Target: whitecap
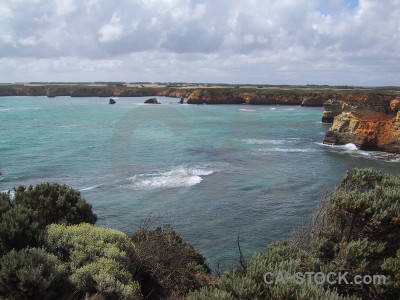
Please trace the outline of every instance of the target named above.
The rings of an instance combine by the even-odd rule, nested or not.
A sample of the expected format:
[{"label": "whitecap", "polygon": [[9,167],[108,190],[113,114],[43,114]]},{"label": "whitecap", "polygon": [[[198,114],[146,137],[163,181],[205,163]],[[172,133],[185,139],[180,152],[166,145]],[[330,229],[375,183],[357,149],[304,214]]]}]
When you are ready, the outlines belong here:
[{"label": "whitecap", "polygon": [[245,142],[247,144],[268,144],[279,145],[285,143],[285,140],[277,140],[259,139],[244,139],[243,142]]},{"label": "whitecap", "polygon": [[272,107],[274,108],[269,108],[269,110],[276,110],[276,108]]},{"label": "whitecap", "polygon": [[268,149],[257,149],[257,151],[262,152],[272,152],[291,153],[309,153],[320,152],[321,150],[310,148],[304,148],[306,149],[300,148],[270,148]]},{"label": "whitecap", "polygon": [[256,110],[248,109],[238,109],[239,111],[252,112],[256,112]]},{"label": "whitecap", "polygon": [[13,111],[30,110],[38,110],[42,108],[39,107],[15,107],[11,108],[0,108],[0,112]]},{"label": "whitecap", "polygon": [[86,188],[81,188],[80,191],[87,191],[96,189],[102,186],[102,184],[98,184],[100,185],[91,186]]},{"label": "whitecap", "polygon": [[64,128],[77,127],[81,125],[82,124],[73,124],[69,125],[60,125],[56,127]]},{"label": "whitecap", "polygon": [[351,143],[347,143],[349,144],[345,144],[343,147],[347,150],[351,151],[358,150],[358,148],[355,144]]},{"label": "whitecap", "polygon": [[304,149],[300,148],[273,148],[272,150],[277,152],[296,153],[304,153],[315,152],[319,152],[319,150],[318,149],[308,148]]},{"label": "whitecap", "polygon": [[369,159],[382,160],[383,160],[387,162],[400,162],[400,155],[398,154],[391,153],[379,151],[369,151],[359,150],[355,144],[350,143],[343,145],[332,145],[320,143],[315,143],[317,144],[332,150],[338,153],[347,154],[349,154],[356,157],[364,157]]},{"label": "whitecap", "polygon": [[213,174],[214,170],[195,167],[187,167],[179,166],[173,168],[169,171],[154,173],[147,173],[135,175],[128,179],[133,183],[129,186],[136,190],[149,190],[167,188],[172,188],[187,187],[192,186],[198,184],[203,180],[202,176],[207,176]]},{"label": "whitecap", "polygon": [[348,143],[344,145],[336,145],[326,144],[319,142],[318,142],[314,144],[316,144],[321,146],[326,147],[333,149],[339,150],[350,151],[357,151],[358,149],[358,148],[355,144],[351,143]]}]

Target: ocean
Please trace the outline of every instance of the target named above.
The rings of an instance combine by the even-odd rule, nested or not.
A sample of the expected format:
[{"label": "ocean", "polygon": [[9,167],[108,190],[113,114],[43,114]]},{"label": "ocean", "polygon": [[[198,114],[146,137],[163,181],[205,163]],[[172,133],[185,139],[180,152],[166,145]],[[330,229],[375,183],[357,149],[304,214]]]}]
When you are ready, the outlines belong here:
[{"label": "ocean", "polygon": [[162,105],[142,104],[148,97],[120,98],[115,105],[108,105],[108,98],[32,97],[0,97],[0,172],[0,191],[12,190],[14,186],[51,182],[64,183],[80,191],[84,198],[93,205],[93,210],[98,216],[97,225],[118,229],[128,233],[133,232],[150,219],[157,225],[169,224],[204,254],[214,270],[218,263],[223,269],[237,265],[239,256],[237,241],[239,234],[241,249],[246,258],[264,250],[272,242],[290,237],[292,231],[310,215],[321,200],[327,189],[333,189],[343,177],[346,171],[356,167],[373,167],[389,174],[400,174],[399,159],[385,153],[360,151],[352,144],[341,146],[326,146],[321,143],[330,125],[321,123],[322,108],[291,106],[202,105],[177,104],[178,98],[157,97]]}]

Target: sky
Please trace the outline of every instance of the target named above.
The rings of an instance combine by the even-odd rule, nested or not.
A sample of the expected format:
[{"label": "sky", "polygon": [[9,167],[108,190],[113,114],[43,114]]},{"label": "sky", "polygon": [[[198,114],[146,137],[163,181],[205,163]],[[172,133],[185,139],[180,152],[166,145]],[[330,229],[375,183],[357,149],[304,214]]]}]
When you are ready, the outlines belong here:
[{"label": "sky", "polygon": [[315,84],[372,86],[393,85],[400,86],[400,0],[117,0],[0,0],[0,82],[62,81],[185,82],[275,84]]}]

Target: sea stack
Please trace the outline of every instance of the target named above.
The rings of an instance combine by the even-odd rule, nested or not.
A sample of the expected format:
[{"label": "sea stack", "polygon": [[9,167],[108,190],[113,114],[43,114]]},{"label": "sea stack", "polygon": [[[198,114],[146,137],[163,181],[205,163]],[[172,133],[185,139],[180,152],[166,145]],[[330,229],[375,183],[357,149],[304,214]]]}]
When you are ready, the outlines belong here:
[{"label": "sea stack", "polygon": [[144,103],[149,104],[162,104],[154,97],[146,100],[145,101]]}]

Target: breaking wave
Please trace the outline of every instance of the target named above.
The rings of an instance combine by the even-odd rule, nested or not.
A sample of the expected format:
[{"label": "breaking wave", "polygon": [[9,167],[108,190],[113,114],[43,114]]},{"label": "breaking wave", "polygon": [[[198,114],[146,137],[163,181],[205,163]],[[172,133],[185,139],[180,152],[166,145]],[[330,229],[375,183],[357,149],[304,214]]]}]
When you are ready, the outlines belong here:
[{"label": "breaking wave", "polygon": [[128,179],[133,183],[129,186],[133,189],[138,190],[149,190],[167,188],[172,188],[187,187],[192,186],[198,184],[202,181],[204,176],[212,175],[215,171],[211,169],[195,167],[187,167],[179,166],[175,167],[168,171],[155,173],[149,173],[139,174],[134,176]]}]

